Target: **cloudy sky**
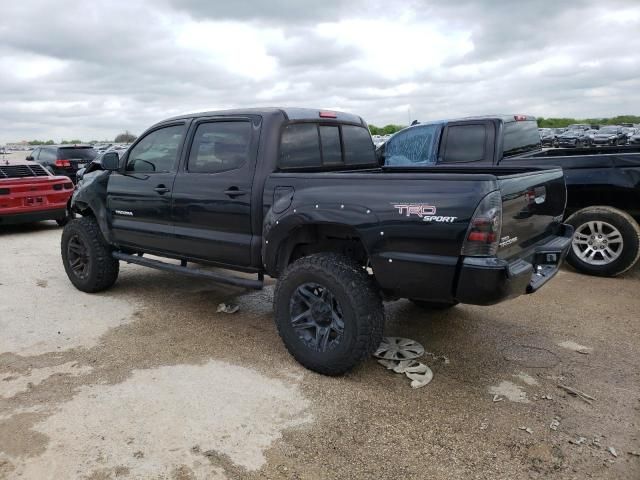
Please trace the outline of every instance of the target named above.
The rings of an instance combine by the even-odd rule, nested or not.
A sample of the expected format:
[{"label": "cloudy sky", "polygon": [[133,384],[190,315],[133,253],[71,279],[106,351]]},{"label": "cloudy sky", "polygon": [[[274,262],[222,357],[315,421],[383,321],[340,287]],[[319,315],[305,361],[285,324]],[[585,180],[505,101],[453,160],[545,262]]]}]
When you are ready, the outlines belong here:
[{"label": "cloudy sky", "polygon": [[125,129],[138,133],[156,121],[179,113],[247,106],[311,106],[352,111],[377,125],[497,112],[576,117],[640,114],[640,0],[554,1],[445,0],[386,1],[332,0],[92,0],[0,0],[0,143],[36,138],[57,140],[75,137],[85,140],[111,138]]}]

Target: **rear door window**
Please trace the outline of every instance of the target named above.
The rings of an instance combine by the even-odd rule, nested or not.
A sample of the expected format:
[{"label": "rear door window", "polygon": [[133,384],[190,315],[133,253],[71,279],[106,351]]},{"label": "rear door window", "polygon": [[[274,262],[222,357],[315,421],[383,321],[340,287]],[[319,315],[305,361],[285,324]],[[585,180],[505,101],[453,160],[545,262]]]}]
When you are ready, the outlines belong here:
[{"label": "rear door window", "polygon": [[[527,152],[541,148],[541,140],[539,135],[536,121],[512,121],[504,123],[504,137],[503,156],[506,157]],[[581,136],[585,133],[581,130]]]},{"label": "rear door window", "polygon": [[485,158],[486,150],[487,130],[485,124],[467,124],[463,125],[450,125],[447,130],[446,145],[443,160],[444,163],[464,163],[480,161]]},{"label": "rear door window", "polygon": [[55,149],[46,148],[42,148],[40,151],[38,158],[38,161],[42,163],[54,163],[57,158],[56,152]]}]

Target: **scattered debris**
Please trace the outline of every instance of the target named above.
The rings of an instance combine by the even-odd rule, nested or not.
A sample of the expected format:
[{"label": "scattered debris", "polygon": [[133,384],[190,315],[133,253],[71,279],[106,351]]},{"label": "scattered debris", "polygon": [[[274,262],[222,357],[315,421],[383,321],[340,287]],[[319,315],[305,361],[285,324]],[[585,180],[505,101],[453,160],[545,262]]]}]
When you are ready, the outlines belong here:
[{"label": "scattered debris", "polygon": [[144,457],[144,452],[141,451],[137,451],[133,453],[133,457],[137,459],[145,458]]},{"label": "scattered debris", "polygon": [[543,394],[540,398],[544,400],[552,400],[552,396],[548,394]]},{"label": "scattered debris", "polygon": [[496,403],[494,402],[499,402],[504,400],[501,396],[496,394],[496,395],[493,396],[493,402]]},{"label": "scattered debris", "polygon": [[598,437],[594,437],[592,441],[592,444],[597,447],[601,447],[600,438]]},{"label": "scattered debris", "polygon": [[525,426],[520,426],[519,429],[525,431],[529,434],[532,434],[533,432],[534,431],[530,428]]},{"label": "scattered debris", "polygon": [[235,313],[239,311],[239,306],[237,305],[232,304],[220,303],[217,308],[217,313],[224,313],[231,314]]},{"label": "scattered debris", "polygon": [[628,451],[627,453],[630,455],[638,457],[640,457],[640,452],[634,451]]},{"label": "scattered debris", "polygon": [[587,403],[591,405],[593,401],[597,400],[593,397],[585,393],[571,387],[565,385],[559,384],[558,387],[564,390],[568,393],[581,399]]},{"label": "scattered debris", "polygon": [[532,386],[534,386],[539,385],[538,381],[534,378],[526,373],[522,372],[518,374],[513,376],[521,380],[523,380],[521,381],[527,385]]},{"label": "scattered debris", "polygon": [[574,440],[573,439],[569,440],[569,443],[577,445],[581,445],[586,442],[587,438],[585,437],[579,436],[578,439]]},{"label": "scattered debris", "polygon": [[581,354],[590,354],[592,350],[592,348],[575,343],[577,342],[569,341],[566,341],[558,343],[558,346],[568,349]]},{"label": "scattered debris", "polygon": [[608,448],[609,453],[613,456],[617,458],[618,456],[617,452],[614,447],[610,446]]},{"label": "scattered debris", "polygon": [[513,383],[509,381],[503,381],[498,385],[489,387],[489,393],[495,395],[503,397],[510,401],[514,402],[523,403],[531,403],[528,399],[526,394],[520,386]]},{"label": "scattered debris", "polygon": [[428,366],[414,359],[424,354],[424,348],[416,341],[409,339],[397,337],[384,337],[380,346],[374,355],[379,358],[377,362],[386,368],[400,374],[404,373],[411,381],[410,386],[415,389],[423,387],[430,383],[433,378],[433,372]]},{"label": "scattered debris", "polygon": [[433,371],[427,366],[422,364],[426,369],[426,371],[422,373],[415,373],[405,372],[405,374],[408,378],[412,380],[410,386],[415,389],[425,386],[430,383],[433,378]]},{"label": "scattered debris", "polygon": [[555,416],[551,422],[550,425],[550,429],[554,431],[556,431],[560,424],[560,418],[556,416]]},{"label": "scattered debris", "polygon": [[483,422],[480,425],[480,430],[485,430],[487,429],[489,424],[488,423],[487,419],[485,418]]},{"label": "scattered debris", "polygon": [[415,359],[423,355],[425,352],[424,348],[421,344],[414,340],[400,337],[384,337],[374,356],[381,359],[392,360],[398,361]]}]

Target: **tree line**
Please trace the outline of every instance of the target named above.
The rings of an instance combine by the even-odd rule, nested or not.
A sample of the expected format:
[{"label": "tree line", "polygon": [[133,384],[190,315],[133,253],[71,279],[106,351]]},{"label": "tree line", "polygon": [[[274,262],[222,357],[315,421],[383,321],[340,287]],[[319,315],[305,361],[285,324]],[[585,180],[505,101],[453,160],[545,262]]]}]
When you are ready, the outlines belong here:
[{"label": "tree line", "polygon": [[628,115],[619,116],[608,118],[590,118],[586,119],[564,118],[545,118],[541,117],[537,118],[537,123],[540,128],[561,128],[566,127],[571,124],[607,125],[619,125],[623,123],[631,123],[635,124],[640,123],[640,116]]},{"label": "tree line", "polygon": [[[89,142],[83,142],[82,140],[78,139],[67,140],[63,139],[58,143],[62,145],[73,144],[82,144],[86,143],[90,144],[107,143],[131,143],[137,139],[137,136],[132,134],[128,131],[117,135],[114,140],[104,140],[100,141],[96,140],[92,140]],[[27,142],[30,146],[50,145],[54,145],[57,143],[53,140],[32,140]]]}]

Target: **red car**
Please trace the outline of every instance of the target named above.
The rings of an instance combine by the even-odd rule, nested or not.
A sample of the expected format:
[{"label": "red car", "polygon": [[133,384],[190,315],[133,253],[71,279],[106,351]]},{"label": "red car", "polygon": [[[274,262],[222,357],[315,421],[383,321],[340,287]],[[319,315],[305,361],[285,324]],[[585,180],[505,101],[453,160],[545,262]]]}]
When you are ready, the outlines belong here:
[{"label": "red car", "polygon": [[70,179],[64,176],[55,176],[40,165],[32,161],[0,159],[0,225],[48,220],[56,220],[59,225],[64,225],[68,218],[67,204],[73,192],[74,186]]}]

